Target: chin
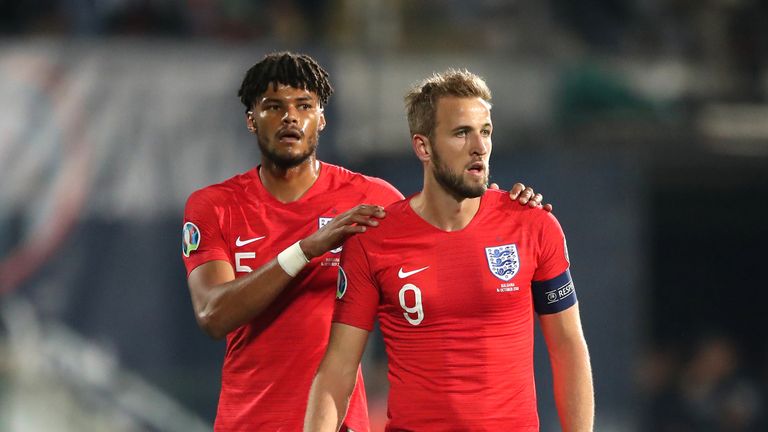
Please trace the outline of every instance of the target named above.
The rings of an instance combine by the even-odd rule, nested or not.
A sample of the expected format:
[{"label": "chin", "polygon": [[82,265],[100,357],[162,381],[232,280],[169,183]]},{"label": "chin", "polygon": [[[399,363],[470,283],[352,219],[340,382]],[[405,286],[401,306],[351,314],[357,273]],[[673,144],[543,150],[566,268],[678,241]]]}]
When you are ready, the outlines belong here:
[{"label": "chin", "polygon": [[467,198],[477,198],[483,196],[484,194],[487,190],[488,189],[484,187],[472,191],[472,195]]},{"label": "chin", "polygon": [[464,189],[469,193],[470,193],[476,197],[482,196],[488,188],[488,181],[480,183],[473,182],[469,184],[464,184]]},{"label": "chin", "polygon": [[487,185],[478,186],[480,185],[466,185],[466,184],[458,190],[459,195],[464,198],[469,199],[481,197],[485,193],[487,189]]},{"label": "chin", "polygon": [[302,164],[308,160],[310,155],[303,155],[299,156],[292,157],[290,156],[274,159],[273,158],[273,162],[280,167],[286,169],[293,168]]},{"label": "chin", "polygon": [[262,155],[268,158],[279,167],[285,169],[289,169],[300,165],[306,161],[315,154],[316,146],[311,146],[303,150],[295,149],[273,149],[260,145]]}]

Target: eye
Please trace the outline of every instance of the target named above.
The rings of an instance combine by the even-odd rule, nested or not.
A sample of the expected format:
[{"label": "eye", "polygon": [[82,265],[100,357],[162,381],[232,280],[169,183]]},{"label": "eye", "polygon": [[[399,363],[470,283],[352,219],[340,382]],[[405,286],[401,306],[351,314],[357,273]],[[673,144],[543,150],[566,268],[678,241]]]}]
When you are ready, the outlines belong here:
[{"label": "eye", "polygon": [[276,111],[280,109],[280,106],[276,104],[269,104],[264,107],[265,110],[270,111]]},{"label": "eye", "polygon": [[307,103],[304,103],[299,105],[299,108],[303,110],[310,110],[314,107],[312,105]]},{"label": "eye", "polygon": [[467,133],[467,131],[462,129],[462,130],[457,131],[455,134],[456,137],[461,138],[466,137]]},{"label": "eye", "polygon": [[493,132],[489,129],[483,129],[481,132],[482,136],[486,137],[490,137],[492,133]]}]

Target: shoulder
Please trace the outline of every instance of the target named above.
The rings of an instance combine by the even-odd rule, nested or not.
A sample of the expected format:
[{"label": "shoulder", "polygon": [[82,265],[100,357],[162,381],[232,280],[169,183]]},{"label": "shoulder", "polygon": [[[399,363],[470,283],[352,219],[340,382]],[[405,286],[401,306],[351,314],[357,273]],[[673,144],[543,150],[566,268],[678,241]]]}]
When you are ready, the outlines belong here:
[{"label": "shoulder", "polygon": [[187,200],[187,205],[202,203],[213,205],[222,204],[230,200],[231,196],[237,193],[238,190],[242,190],[250,172],[246,172],[234,176],[221,182],[209,185],[196,190],[190,194]]},{"label": "shoulder", "polygon": [[331,179],[337,181],[342,181],[346,182],[353,181],[360,181],[360,178],[365,176],[361,174],[348,169],[344,167],[326,162],[321,162],[321,166],[327,176]]},{"label": "shoulder", "polygon": [[412,218],[413,211],[409,211],[409,205],[410,197],[392,203],[383,207],[386,214],[384,218],[379,220],[379,225],[368,229],[363,233],[354,236],[364,248],[373,250],[385,247],[386,239],[398,238],[405,234],[409,231],[408,227],[412,226],[414,222]]},{"label": "shoulder", "polygon": [[390,203],[402,199],[403,195],[392,185],[388,182],[380,178],[366,175],[352,171],[343,167],[323,162],[323,169],[327,169],[331,182],[339,185],[339,187],[349,187],[360,191],[371,197],[383,202]]},{"label": "shoulder", "polygon": [[405,198],[401,199],[390,204],[384,207],[386,212],[388,216],[391,215],[397,218],[403,217],[407,217],[409,215],[410,201],[415,194]]},{"label": "shoulder", "polygon": [[401,199],[384,206],[386,216],[380,221],[380,225],[375,229],[370,231],[375,232],[377,236],[386,237],[397,237],[407,231],[408,227],[412,226],[416,222],[413,218],[417,217],[410,207],[410,201],[413,197],[413,194],[407,198]]},{"label": "shoulder", "polygon": [[490,212],[501,213],[507,217],[514,217],[520,220],[522,223],[541,226],[553,223],[557,224],[557,220],[553,214],[544,210],[541,207],[533,208],[527,205],[521,205],[519,202],[511,200],[507,191],[501,190],[494,190],[488,189],[483,198],[486,202],[486,207]]}]

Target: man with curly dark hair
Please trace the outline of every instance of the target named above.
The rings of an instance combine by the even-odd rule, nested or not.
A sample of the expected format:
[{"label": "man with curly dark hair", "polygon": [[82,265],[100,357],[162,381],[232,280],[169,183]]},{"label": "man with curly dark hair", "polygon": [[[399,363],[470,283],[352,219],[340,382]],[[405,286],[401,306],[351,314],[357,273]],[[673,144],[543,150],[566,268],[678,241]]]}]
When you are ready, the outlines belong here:
[{"label": "man with curly dark hair", "polygon": [[[255,135],[262,155],[261,164],[245,173],[194,192],[187,201],[184,219],[182,249],[195,316],[201,328],[213,338],[226,338],[227,346],[222,372],[222,384],[215,426],[216,431],[300,431],[310,384],[328,342],[339,254],[344,239],[377,226],[384,214],[383,206],[404,198],[393,186],[381,179],[366,176],[316,159],[319,135],[327,123],[323,110],[333,92],[327,72],[308,55],[284,52],[270,54],[248,71],[238,94],[245,107],[246,128]],[[342,430],[365,431],[369,429],[362,377],[358,368],[356,382]],[[526,204],[534,193],[518,184],[509,196]],[[541,200],[539,195],[529,202],[534,206]]]}]

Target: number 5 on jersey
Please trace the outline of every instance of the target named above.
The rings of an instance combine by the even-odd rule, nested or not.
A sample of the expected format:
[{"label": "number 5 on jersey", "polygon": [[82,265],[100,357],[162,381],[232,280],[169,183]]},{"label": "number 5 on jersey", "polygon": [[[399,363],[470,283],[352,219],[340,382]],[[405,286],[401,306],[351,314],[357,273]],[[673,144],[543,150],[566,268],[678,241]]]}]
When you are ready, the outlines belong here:
[{"label": "number 5 on jersey", "polygon": [[[406,311],[403,314],[406,320],[411,324],[415,326],[420,324],[424,318],[424,313],[422,303],[422,297],[420,289],[416,286],[412,284],[405,284],[399,292],[399,299],[401,307]],[[406,303],[406,293],[409,291],[413,291],[413,298],[414,296],[413,306],[408,306]],[[415,318],[411,315],[416,314]]]}]

